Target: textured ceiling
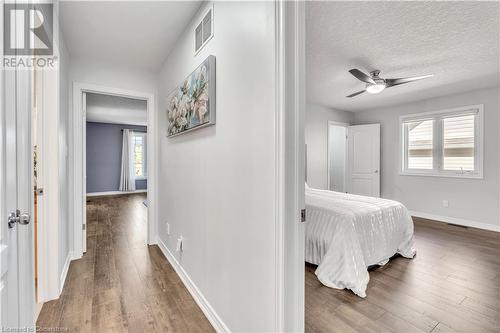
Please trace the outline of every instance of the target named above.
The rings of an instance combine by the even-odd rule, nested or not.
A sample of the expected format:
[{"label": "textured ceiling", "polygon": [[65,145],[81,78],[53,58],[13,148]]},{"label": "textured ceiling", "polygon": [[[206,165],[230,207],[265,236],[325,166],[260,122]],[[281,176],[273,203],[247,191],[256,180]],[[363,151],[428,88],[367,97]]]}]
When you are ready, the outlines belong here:
[{"label": "textured ceiling", "polygon": [[[403,103],[492,86],[500,84],[500,2],[307,2],[306,49],[307,101],[341,110],[356,111]],[[380,69],[382,78],[394,78],[430,74],[435,74],[433,78],[390,88],[377,95],[365,94],[349,99],[344,96],[363,89],[365,85],[347,73],[350,68],[359,68],[367,73],[371,70]]]},{"label": "textured ceiling", "polygon": [[147,126],[147,101],[115,96],[105,95],[101,94],[87,93],[86,106],[86,121],[95,122],[117,124],[136,125]]},{"label": "textured ceiling", "polygon": [[169,52],[200,6],[201,1],[158,1],[154,2],[146,1],[75,1],[61,1],[60,7],[61,24],[65,40],[70,54],[75,57],[102,60],[120,65],[137,67],[153,71],[159,69]]}]

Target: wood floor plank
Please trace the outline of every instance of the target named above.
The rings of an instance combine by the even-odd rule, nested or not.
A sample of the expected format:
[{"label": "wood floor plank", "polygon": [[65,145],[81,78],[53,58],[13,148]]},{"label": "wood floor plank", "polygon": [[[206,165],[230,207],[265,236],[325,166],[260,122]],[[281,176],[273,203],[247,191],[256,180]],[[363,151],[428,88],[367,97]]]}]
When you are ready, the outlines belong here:
[{"label": "wood floor plank", "polygon": [[417,333],[423,333],[423,331],[410,323],[400,318],[389,312],[385,312],[381,317],[376,320],[380,325],[388,328],[393,332]]},{"label": "wood floor plank", "polygon": [[92,198],[87,205],[87,251],[82,258],[71,262],[65,286],[59,299],[45,303],[38,318],[37,325],[48,328],[60,328],[73,332],[214,332],[212,327],[158,247],[146,245],[147,219],[147,209],[142,203],[145,199],[145,194]]}]

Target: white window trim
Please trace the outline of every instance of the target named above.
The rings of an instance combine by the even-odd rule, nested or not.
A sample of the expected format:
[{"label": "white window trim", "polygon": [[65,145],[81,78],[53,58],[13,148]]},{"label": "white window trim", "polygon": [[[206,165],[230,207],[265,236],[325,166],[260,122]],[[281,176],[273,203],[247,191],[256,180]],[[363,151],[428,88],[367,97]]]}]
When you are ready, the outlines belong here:
[{"label": "white window trim", "polygon": [[[133,136],[142,136],[143,138],[144,152],[143,161],[143,165],[144,175],[142,176],[137,176],[136,175],[135,180],[147,180],[147,133],[145,132],[133,131]],[[130,157],[133,158],[133,157],[134,156]]]},{"label": "white window trim", "polygon": [[[420,176],[441,177],[460,178],[483,179],[484,151],[484,104],[478,104],[436,111],[427,112],[400,116],[399,123],[399,140],[401,157],[400,160],[400,175],[405,176]],[[477,115],[475,122],[475,151],[475,171],[462,173],[455,171],[441,169],[442,163],[442,137],[443,133],[442,128],[442,118],[451,115],[455,116],[471,114],[471,110],[477,110]],[[427,170],[407,169],[406,166],[407,153],[406,138],[407,133],[404,129],[403,124],[413,120],[424,120],[427,119],[438,120],[434,121],[433,136],[433,152],[438,152],[435,157],[433,153],[433,165],[437,160],[439,164],[433,166],[433,170]]]}]

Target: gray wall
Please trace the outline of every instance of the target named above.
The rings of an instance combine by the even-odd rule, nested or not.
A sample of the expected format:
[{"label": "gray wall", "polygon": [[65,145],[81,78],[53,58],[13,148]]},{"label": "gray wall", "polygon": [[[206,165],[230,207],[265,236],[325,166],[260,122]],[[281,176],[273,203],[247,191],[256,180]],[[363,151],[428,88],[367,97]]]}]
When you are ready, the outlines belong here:
[{"label": "gray wall", "polygon": [[[381,123],[381,193],[382,197],[398,200],[407,206],[410,210],[423,213],[455,218],[492,225],[499,226],[500,165],[499,167],[500,125],[499,117],[500,111],[500,87],[491,88],[435,98],[414,103],[354,113],[354,124]],[[469,105],[484,104],[484,179],[465,179],[417,176],[403,176],[399,174],[401,150],[399,144],[399,115],[417,113]],[[445,208],[442,204],[443,200],[449,200],[449,207]]]},{"label": "gray wall", "polygon": [[306,104],[306,111],[305,140],[307,147],[307,181],[308,185],[314,188],[324,189],[328,189],[327,179],[328,169],[327,152],[328,144],[327,146],[328,121],[333,121],[353,124],[354,116],[353,112],[340,111],[314,104]]},{"label": "gray wall", "polygon": [[[118,191],[119,189],[121,166],[122,138],[122,129],[131,129],[141,131],[147,131],[146,126],[138,126],[87,122],[86,131],[86,149],[87,193],[114,191]],[[136,180],[136,190],[147,189],[147,180]]]}]

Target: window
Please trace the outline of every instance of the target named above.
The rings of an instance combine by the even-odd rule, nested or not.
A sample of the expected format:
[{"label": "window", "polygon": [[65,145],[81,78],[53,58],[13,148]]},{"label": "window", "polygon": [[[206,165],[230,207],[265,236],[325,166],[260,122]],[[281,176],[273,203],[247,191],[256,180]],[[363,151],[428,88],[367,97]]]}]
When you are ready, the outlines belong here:
[{"label": "window", "polygon": [[422,121],[418,121],[407,123],[406,125],[408,133],[408,169],[433,169],[433,120],[424,120]]},{"label": "window", "polygon": [[482,172],[483,158],[482,154],[483,128],[482,118],[483,114],[483,105],[476,105],[441,111],[410,115],[401,117],[402,167],[402,174],[453,177],[482,178]]},{"label": "window", "polygon": [[136,179],[146,179],[147,175],[147,171],[146,142],[147,134],[142,132],[133,132],[133,157],[134,171]]}]

